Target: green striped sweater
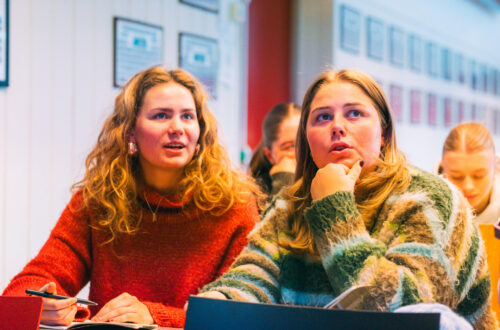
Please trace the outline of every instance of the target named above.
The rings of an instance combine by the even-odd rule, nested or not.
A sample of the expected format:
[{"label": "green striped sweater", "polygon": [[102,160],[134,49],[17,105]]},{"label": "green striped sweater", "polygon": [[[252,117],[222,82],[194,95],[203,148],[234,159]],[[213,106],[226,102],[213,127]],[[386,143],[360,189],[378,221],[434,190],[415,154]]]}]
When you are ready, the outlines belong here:
[{"label": "green striped sweater", "polygon": [[202,292],[219,291],[229,298],[240,301],[315,306],[322,306],[353,285],[368,284],[374,286],[363,298],[359,309],[392,311],[401,306],[423,302],[436,302],[449,306],[467,319],[478,329],[495,328],[496,322],[490,306],[490,282],[484,246],[479,231],[472,221],[473,216],[465,199],[453,185],[438,177],[414,168],[410,168],[412,179],[407,192],[389,195],[368,231],[357,209],[353,193],[338,192],[315,202],[304,213],[314,237],[317,254],[296,254],[277,243],[292,239],[287,235],[289,202],[278,195],[249,236],[249,244],[235,261],[228,273],[203,288]]}]

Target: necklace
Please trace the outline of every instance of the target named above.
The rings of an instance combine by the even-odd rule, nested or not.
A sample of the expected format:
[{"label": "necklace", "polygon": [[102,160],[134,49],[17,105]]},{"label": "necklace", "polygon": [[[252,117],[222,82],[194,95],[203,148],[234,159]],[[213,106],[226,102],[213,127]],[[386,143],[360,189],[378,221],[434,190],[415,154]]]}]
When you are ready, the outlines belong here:
[{"label": "necklace", "polygon": [[147,205],[153,216],[152,221],[155,222],[157,218],[157,213],[159,209],[161,201],[165,198],[164,197],[163,195],[159,201],[154,212],[147,198],[145,193],[143,194]]}]

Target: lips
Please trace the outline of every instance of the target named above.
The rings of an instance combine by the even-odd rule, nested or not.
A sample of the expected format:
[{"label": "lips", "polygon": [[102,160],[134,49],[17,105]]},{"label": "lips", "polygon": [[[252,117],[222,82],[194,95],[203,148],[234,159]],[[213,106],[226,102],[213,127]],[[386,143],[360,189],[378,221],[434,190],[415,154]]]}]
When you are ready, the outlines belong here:
[{"label": "lips", "polygon": [[329,150],[331,152],[340,152],[346,149],[349,149],[350,147],[351,146],[346,143],[342,142],[336,142],[332,144]]},{"label": "lips", "polygon": [[182,143],[178,142],[169,142],[163,146],[164,148],[176,150],[182,149],[186,146]]}]

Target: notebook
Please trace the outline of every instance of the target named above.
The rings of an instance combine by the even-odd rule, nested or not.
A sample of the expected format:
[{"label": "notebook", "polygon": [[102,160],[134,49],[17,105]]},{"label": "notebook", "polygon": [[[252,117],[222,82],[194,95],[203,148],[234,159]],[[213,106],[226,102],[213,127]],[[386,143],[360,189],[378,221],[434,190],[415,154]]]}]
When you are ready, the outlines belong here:
[{"label": "notebook", "polygon": [[71,329],[116,329],[155,329],[158,327],[156,324],[152,325],[140,324],[133,323],[101,322],[96,322],[88,320],[83,322],[74,322],[69,326],[52,326],[41,324],[39,329],[58,329],[62,330]]},{"label": "notebook", "polygon": [[33,296],[22,296],[18,297],[4,296],[0,296],[0,328],[3,329],[27,329],[25,330],[37,329],[40,321],[42,306],[42,298]]},{"label": "notebook", "polygon": [[413,330],[430,329],[439,329],[440,314],[436,313],[398,313],[336,310],[321,308],[249,303],[226,300],[220,300],[191,296],[189,302],[186,318],[185,330],[212,329],[292,329],[354,329],[387,330],[398,329]]}]

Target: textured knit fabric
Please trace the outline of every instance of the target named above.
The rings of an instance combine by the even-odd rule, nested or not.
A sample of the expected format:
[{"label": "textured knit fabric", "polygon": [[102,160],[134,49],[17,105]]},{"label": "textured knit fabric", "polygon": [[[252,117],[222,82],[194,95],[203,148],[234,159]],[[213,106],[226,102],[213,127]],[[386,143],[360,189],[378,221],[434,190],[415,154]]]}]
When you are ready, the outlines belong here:
[{"label": "textured knit fabric", "polygon": [[494,224],[498,222],[500,217],[500,175],[497,174],[494,181],[493,188],[488,205],[481,213],[476,215],[476,220],[475,218],[476,223],[481,224]]},{"label": "textured knit fabric", "polygon": [[286,172],[278,172],[272,175],[271,174],[272,184],[272,189],[270,195],[273,196],[279,193],[280,190],[284,187],[293,183],[294,173]]},{"label": "textured knit fabric", "polygon": [[358,211],[352,193],[338,192],[315,202],[304,213],[313,234],[318,254],[295,254],[278,243],[292,239],[287,233],[289,226],[289,202],[279,196],[264,214],[262,219],[249,236],[249,245],[239,256],[229,271],[218,280],[205,287],[202,291],[219,291],[231,299],[243,301],[313,306],[322,306],[353,285],[368,284],[374,286],[363,298],[357,309],[387,311],[393,311],[402,306],[423,302],[444,304],[463,316],[478,329],[494,329],[496,321],[490,306],[490,282],[483,243],[477,228],[473,223],[472,214],[465,199],[452,184],[438,177],[410,167],[411,181],[409,188],[403,193],[392,193],[383,204],[372,224],[366,226]]},{"label": "textured knit fabric", "polygon": [[[25,288],[38,289],[51,280],[57,283],[57,294],[73,296],[90,280],[89,299],[98,303],[98,307],[89,307],[92,316],[110,300],[125,292],[135,296],[147,306],[155,322],[160,326],[183,327],[185,319],[183,307],[190,294],[196,294],[202,286],[214,280],[227,270],[236,257],[247,244],[246,238],[259,216],[255,202],[236,206],[221,216],[215,216],[197,211],[181,211],[181,204],[166,199],[152,190],[146,190],[146,200],[140,200],[143,207],[143,217],[138,234],[121,236],[113,247],[103,244],[109,237],[105,231],[97,229],[99,218],[86,209],[77,210],[82,204],[82,193],[75,194],[58,221],[49,238],[37,256],[13,279],[5,290],[4,295],[24,295]],[[90,312],[84,308],[79,308],[78,321],[87,318]],[[157,212],[157,220],[153,222],[152,212]]]}]

